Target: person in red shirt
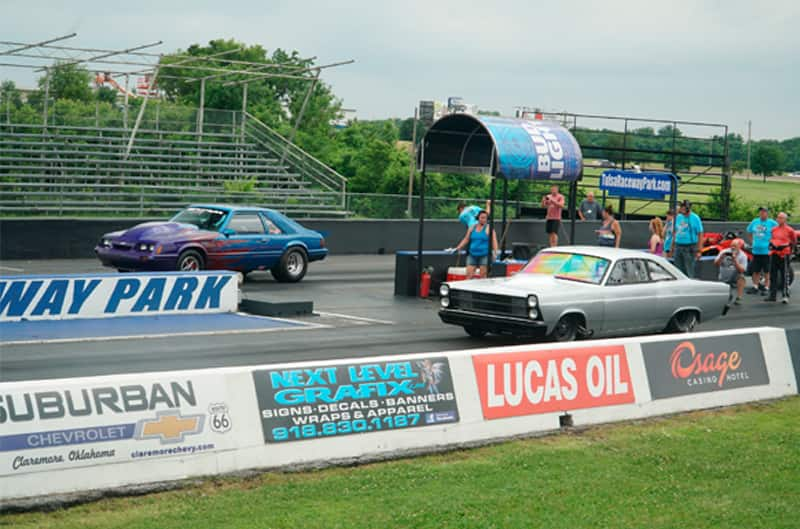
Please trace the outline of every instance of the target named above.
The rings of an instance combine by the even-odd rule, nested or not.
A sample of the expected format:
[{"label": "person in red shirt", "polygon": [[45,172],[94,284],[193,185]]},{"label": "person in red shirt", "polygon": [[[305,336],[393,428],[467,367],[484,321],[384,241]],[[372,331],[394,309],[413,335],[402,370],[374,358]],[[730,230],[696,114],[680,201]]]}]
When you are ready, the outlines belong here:
[{"label": "person in red shirt", "polygon": [[788,276],[791,257],[798,242],[796,232],[787,222],[788,215],[784,212],[780,212],[777,217],[778,225],[772,229],[770,241],[770,280],[769,295],[765,301],[777,302],[777,292],[781,291],[783,303],[788,303],[789,297],[789,285]]},{"label": "person in red shirt", "polygon": [[565,202],[564,196],[559,193],[559,187],[556,185],[551,186],[550,194],[544,196],[542,200],[542,206],[547,209],[546,218],[546,233],[548,234],[549,246],[553,247],[558,245],[558,234],[560,229],[562,214]]}]

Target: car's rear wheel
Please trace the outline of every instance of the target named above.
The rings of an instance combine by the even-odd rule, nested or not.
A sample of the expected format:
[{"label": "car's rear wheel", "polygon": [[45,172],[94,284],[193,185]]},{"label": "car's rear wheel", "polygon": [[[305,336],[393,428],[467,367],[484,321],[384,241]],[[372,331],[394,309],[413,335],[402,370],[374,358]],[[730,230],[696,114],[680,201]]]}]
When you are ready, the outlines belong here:
[{"label": "car's rear wheel", "polygon": [[177,270],[186,272],[193,271],[201,271],[204,267],[204,260],[202,255],[197,250],[186,250],[180,254],[177,263]]},{"label": "car's rear wheel", "polygon": [[482,338],[487,335],[488,331],[474,326],[464,326],[464,330],[470,337],[475,338]]},{"label": "car's rear wheel", "polygon": [[581,322],[577,315],[565,315],[557,322],[550,334],[550,338],[554,341],[559,342],[567,342],[576,340],[579,334],[579,330]]},{"label": "car's rear wheel", "polygon": [[277,267],[273,268],[271,271],[276,280],[283,282],[297,282],[303,279],[307,271],[308,265],[308,259],[304,250],[300,248],[292,248],[285,253],[281,258],[280,262]]},{"label": "car's rear wheel", "polygon": [[692,332],[695,328],[699,321],[699,316],[697,312],[693,310],[686,310],[678,313],[673,316],[668,325],[667,330],[668,332],[681,333],[685,333]]}]

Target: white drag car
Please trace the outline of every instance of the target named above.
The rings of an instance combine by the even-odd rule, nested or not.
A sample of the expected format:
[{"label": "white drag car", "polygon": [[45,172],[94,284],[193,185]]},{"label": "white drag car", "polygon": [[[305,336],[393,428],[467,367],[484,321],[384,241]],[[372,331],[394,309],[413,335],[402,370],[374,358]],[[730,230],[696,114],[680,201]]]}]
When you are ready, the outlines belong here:
[{"label": "white drag car", "polygon": [[488,333],[507,334],[516,336],[547,337],[557,341],[570,341],[580,337],[594,337],[651,333],[664,331],[691,332],[698,322],[712,319],[727,313],[730,300],[730,287],[724,283],[689,279],[666,259],[639,251],[589,246],[552,247],[540,252],[518,273],[509,278],[479,279],[442,284],[440,289],[441,303],[440,318],[445,323],[462,326],[471,337],[482,337]]}]

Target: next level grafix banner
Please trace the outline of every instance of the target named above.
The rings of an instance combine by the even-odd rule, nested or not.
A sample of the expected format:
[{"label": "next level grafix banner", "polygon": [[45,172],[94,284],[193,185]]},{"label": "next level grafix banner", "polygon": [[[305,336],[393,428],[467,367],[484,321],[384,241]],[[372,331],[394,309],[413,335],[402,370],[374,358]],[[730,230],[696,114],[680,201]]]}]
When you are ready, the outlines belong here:
[{"label": "next level grafix banner", "polygon": [[422,359],[318,366],[288,369],[263,369],[253,371],[253,375],[264,439],[268,443],[304,440],[386,430],[394,430],[438,424],[458,422],[459,416],[448,359],[442,356]]}]

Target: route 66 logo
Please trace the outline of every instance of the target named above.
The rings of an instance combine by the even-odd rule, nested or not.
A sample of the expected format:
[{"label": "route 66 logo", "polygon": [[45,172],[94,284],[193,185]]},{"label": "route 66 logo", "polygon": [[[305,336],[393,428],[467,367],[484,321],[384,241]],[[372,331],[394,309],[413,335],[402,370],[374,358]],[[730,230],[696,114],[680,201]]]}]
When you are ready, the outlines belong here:
[{"label": "route 66 logo", "polygon": [[230,430],[232,426],[232,422],[229,413],[228,406],[224,403],[211,403],[208,409],[210,417],[210,423],[212,431],[219,433],[224,433]]}]

